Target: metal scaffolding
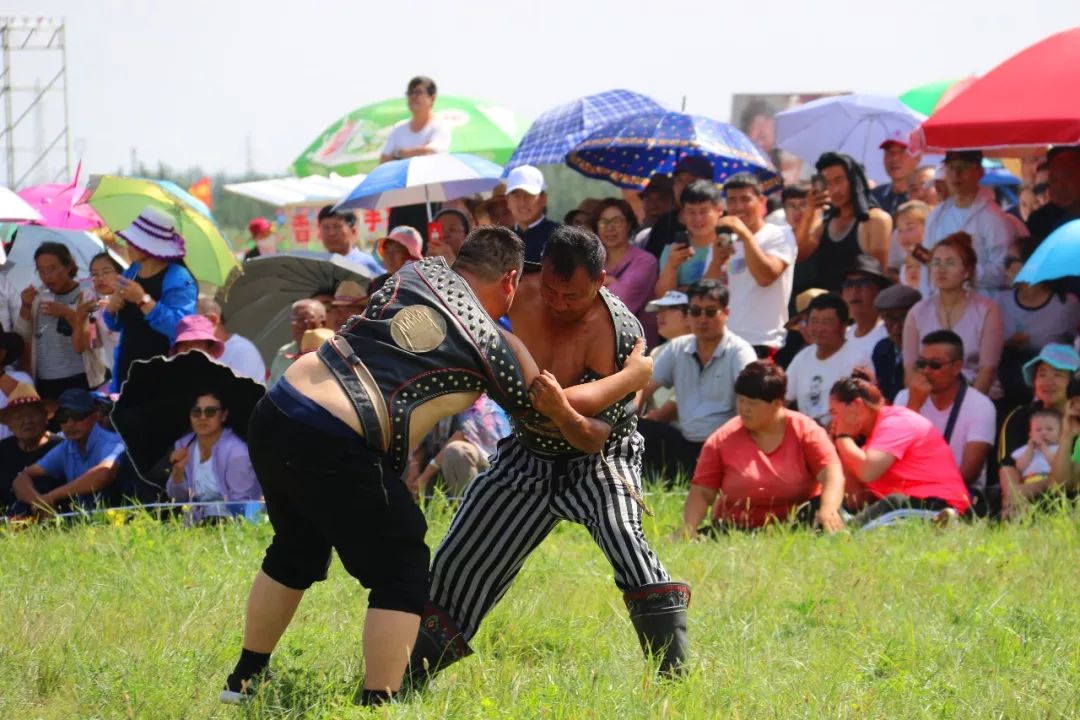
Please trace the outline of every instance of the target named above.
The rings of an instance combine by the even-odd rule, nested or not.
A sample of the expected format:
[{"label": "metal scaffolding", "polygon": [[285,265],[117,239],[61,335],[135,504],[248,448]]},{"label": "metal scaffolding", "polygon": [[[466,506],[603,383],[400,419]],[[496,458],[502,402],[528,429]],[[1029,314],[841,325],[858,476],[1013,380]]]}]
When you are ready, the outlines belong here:
[{"label": "metal scaffolding", "polygon": [[[71,155],[69,125],[66,32],[63,20],[41,17],[7,17],[0,17],[0,60],[3,65],[0,74],[0,101],[3,107],[3,126],[0,132],[3,142],[6,186],[15,189],[22,187],[35,176],[48,181],[62,181],[71,178]],[[23,78],[29,73],[38,73],[31,83]],[[57,95],[62,99],[59,103],[45,101]]]}]

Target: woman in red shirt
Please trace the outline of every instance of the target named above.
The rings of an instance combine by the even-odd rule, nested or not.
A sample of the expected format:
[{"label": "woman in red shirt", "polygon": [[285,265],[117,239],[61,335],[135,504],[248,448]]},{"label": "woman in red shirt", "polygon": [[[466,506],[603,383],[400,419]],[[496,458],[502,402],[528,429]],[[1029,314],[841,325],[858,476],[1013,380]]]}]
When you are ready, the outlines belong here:
[{"label": "woman in red shirt", "polygon": [[[852,522],[856,528],[895,509],[906,508],[942,511],[950,507],[958,513],[966,513],[970,506],[970,497],[950,449],[940,432],[924,417],[905,407],[886,405],[878,388],[870,382],[868,377],[857,371],[850,376],[837,381],[832,388],[829,402],[836,448],[846,472],[858,479],[877,500],[865,508]],[[855,439],[859,437],[867,438],[862,448]]]}]

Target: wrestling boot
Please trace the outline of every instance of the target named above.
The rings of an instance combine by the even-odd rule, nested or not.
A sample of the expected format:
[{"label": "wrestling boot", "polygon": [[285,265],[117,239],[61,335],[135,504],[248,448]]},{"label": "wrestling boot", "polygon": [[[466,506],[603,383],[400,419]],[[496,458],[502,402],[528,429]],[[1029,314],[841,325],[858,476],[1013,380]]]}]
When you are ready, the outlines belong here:
[{"label": "wrestling boot", "polygon": [[473,653],[454,622],[443,609],[431,602],[425,606],[417,637],[403,681],[403,690],[421,690],[432,677],[441,670]]},{"label": "wrestling boot", "polygon": [[624,595],[624,600],[646,657],[655,656],[660,660],[659,672],[662,677],[675,678],[684,674],[688,651],[687,624],[687,609],[691,596],[690,585],[679,582],[652,583],[633,589]]}]

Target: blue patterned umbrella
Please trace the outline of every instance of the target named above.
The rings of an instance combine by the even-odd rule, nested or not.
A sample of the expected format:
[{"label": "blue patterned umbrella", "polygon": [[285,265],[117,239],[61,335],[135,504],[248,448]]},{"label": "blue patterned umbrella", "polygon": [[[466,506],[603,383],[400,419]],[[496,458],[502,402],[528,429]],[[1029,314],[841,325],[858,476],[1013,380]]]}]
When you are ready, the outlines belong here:
[{"label": "blue patterned umbrella", "polygon": [[617,89],[582,97],[544,112],[532,123],[505,167],[507,173],[516,166],[527,165],[556,164],[564,162],[566,156],[579,142],[599,128],[608,124],[646,113],[666,110],[663,105],[647,96],[627,90]]},{"label": "blue patterned umbrella", "polygon": [[643,189],[654,174],[672,174],[679,160],[687,156],[703,156],[714,165],[714,182],[720,184],[735,173],[750,172],[760,178],[767,192],[780,186],[780,179],[772,163],[747,136],[733,126],[700,116],[666,111],[648,113],[604,126],[583,140],[567,156],[567,165],[589,177],[608,181],[624,188]]}]

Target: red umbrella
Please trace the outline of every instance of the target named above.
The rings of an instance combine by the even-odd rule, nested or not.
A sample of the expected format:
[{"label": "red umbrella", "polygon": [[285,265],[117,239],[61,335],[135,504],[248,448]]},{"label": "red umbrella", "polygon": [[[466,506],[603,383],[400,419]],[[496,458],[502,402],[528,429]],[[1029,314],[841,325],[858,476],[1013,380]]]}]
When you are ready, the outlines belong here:
[{"label": "red umbrella", "polygon": [[953,100],[932,115],[920,128],[929,149],[1019,149],[1080,143],[1080,93],[1075,92],[1080,74],[1080,27],[1051,36],[1023,50],[1005,61],[977,80]]}]

